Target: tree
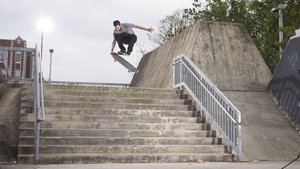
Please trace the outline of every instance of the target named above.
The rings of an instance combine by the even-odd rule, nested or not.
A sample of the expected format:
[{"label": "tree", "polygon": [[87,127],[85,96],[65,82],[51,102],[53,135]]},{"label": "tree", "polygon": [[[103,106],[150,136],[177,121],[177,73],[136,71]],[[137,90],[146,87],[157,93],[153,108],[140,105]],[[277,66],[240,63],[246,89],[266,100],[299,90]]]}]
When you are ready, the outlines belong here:
[{"label": "tree", "polygon": [[256,25],[255,29],[247,28],[250,32],[255,32],[255,36],[251,35],[255,43],[266,62],[269,66],[272,66],[273,64],[278,62],[279,54],[277,51],[278,49],[278,45],[276,45],[276,41],[278,44],[278,37],[276,40],[276,36],[278,31],[278,21],[275,13],[272,13],[271,10],[276,5],[271,2],[257,0],[254,0],[249,6],[249,10],[253,15],[252,17],[256,24]]},{"label": "tree", "polygon": [[196,20],[202,20],[217,21],[232,22],[236,22],[245,21],[249,16],[249,14],[247,10],[248,1],[246,0],[242,0],[238,1],[234,0],[206,0],[207,4],[204,8],[204,9],[200,7],[205,6],[198,0],[194,0],[193,6],[195,6],[193,8],[185,9],[185,13]]},{"label": "tree", "polygon": [[[286,45],[290,37],[294,35],[294,31],[300,26],[300,22],[296,20],[300,17],[300,12],[299,10],[300,6],[300,2],[296,0],[290,0],[286,1],[280,0],[264,0],[260,1],[256,0],[251,3],[250,9],[255,13],[255,16],[258,21],[258,31],[260,36],[252,37],[254,40],[261,53],[268,65],[276,66],[279,60],[280,53],[279,52],[279,44],[284,48]],[[287,7],[283,11],[283,18],[290,18],[288,19],[284,19],[284,25],[283,29],[284,35],[283,43],[279,43],[278,38],[279,27],[278,26],[278,17],[279,17],[277,12],[275,13],[271,12],[272,7],[276,7],[282,3],[286,3]]]},{"label": "tree", "polygon": [[[165,17],[159,24],[159,33],[148,38],[160,45],[180,33],[183,29],[199,20],[212,21],[234,22],[243,24],[247,29],[248,31],[266,62],[270,66],[277,65],[279,58],[279,45],[285,47],[290,37],[294,35],[294,31],[298,28],[300,28],[300,0],[206,0],[206,5],[202,4],[199,0],[194,0],[192,8],[176,11],[172,14]],[[279,44],[278,35],[279,30],[278,25],[278,13],[271,12],[271,8],[275,7],[285,2],[287,6],[283,11],[284,18],[290,18],[288,19],[284,19],[284,28],[283,26],[284,37],[283,42]]]},{"label": "tree", "polygon": [[191,25],[193,23],[193,19],[189,15],[185,15],[184,11],[182,10],[178,10],[169,15],[168,15],[163,19],[159,22],[158,31],[158,33],[156,34],[149,35],[149,39],[158,44],[159,45],[163,44],[164,43],[173,37],[177,35],[183,30],[187,27]]},{"label": "tree", "polygon": [[[196,20],[219,21],[234,22],[243,24],[247,29],[263,57],[268,65],[277,65],[279,58],[279,50],[278,52],[279,45],[285,46],[289,38],[294,35],[294,30],[300,27],[300,21],[295,20],[300,18],[300,0],[207,0],[207,4],[204,9],[201,9],[203,6],[199,0],[194,0],[193,7],[189,9],[185,9],[185,14],[192,18]],[[284,34],[284,39],[281,45],[278,41],[278,14],[270,12],[272,8],[277,6],[283,3],[287,3],[287,8],[283,12],[284,18],[291,18],[284,20],[284,26],[283,30]]]}]

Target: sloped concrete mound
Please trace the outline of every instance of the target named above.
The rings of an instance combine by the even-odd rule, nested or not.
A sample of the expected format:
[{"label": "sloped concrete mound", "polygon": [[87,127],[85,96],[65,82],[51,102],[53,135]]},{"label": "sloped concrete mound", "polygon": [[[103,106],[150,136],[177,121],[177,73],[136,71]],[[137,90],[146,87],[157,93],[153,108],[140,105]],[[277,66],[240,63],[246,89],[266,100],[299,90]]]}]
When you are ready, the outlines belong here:
[{"label": "sloped concrete mound", "polygon": [[207,76],[232,102],[241,112],[242,116],[242,151],[243,155],[242,160],[269,160],[273,161],[288,160],[294,159],[300,151],[300,138],[298,134],[284,117],[278,107],[270,96],[266,91],[267,86],[271,77],[271,73],[247,31],[242,25],[233,23],[215,22],[198,22],[198,23],[186,29],[179,35],[173,38],[158,48],[144,56],[137,68],[141,71],[132,78],[131,86],[138,87],[165,88],[172,88],[172,80],[173,72],[172,68],[173,58],[181,54],[188,56]]},{"label": "sloped concrete mound", "polygon": [[158,48],[144,56],[138,67],[140,72],[134,75],[131,86],[139,87],[168,88],[172,87],[172,64],[173,58],[181,54],[188,55],[197,66],[218,86],[220,90],[256,91],[264,91],[271,75],[270,71],[260,54],[257,48],[245,28],[241,24],[218,22],[198,22],[198,23],[186,29],[179,35],[173,38]]}]

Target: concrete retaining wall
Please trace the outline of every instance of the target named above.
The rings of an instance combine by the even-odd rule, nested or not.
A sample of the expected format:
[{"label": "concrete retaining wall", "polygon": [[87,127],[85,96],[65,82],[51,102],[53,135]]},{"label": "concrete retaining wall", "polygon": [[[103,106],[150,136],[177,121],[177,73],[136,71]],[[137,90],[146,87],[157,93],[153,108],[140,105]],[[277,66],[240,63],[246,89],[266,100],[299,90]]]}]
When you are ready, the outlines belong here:
[{"label": "concrete retaining wall", "polygon": [[[9,87],[5,86],[5,92],[0,100],[0,124],[4,124],[5,125],[5,129],[7,133],[8,137],[8,143],[11,149],[14,160],[15,158],[16,160],[18,141],[19,143],[18,138],[19,130],[18,130],[20,106],[21,102],[20,101],[20,93],[22,89],[21,87]],[[0,162],[7,162],[8,160],[8,155],[6,151],[7,150],[2,147],[0,147]]]}]

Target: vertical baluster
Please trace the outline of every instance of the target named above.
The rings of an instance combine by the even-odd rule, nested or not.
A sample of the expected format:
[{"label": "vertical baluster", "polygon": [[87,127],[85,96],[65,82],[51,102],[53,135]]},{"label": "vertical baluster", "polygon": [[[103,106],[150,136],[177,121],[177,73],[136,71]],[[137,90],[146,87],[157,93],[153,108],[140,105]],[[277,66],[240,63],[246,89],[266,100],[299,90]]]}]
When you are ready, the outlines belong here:
[{"label": "vertical baluster", "polygon": [[[236,139],[236,130],[237,126],[235,122],[233,128],[233,142],[236,147],[236,142],[237,144]],[[236,115],[235,112],[233,117],[236,121]]]}]

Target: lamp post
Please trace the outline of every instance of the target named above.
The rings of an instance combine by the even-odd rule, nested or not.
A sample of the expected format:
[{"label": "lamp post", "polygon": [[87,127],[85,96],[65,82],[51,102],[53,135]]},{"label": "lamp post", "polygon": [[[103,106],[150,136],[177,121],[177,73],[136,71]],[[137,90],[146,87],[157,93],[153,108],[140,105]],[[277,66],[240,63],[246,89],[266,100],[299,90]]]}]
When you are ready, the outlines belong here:
[{"label": "lamp post", "polygon": [[38,22],[38,27],[41,32],[41,58],[42,60],[43,52],[43,43],[44,33],[46,33],[52,30],[53,26],[53,24],[51,20],[47,18],[40,18]]},{"label": "lamp post", "polygon": [[42,29],[41,34],[41,53],[40,56],[42,60],[43,50],[43,34],[44,34]]},{"label": "lamp post", "polygon": [[52,65],[52,55],[54,51],[54,49],[49,49],[50,55],[50,64],[49,77],[49,81],[51,81]]},{"label": "lamp post", "polygon": [[277,12],[278,10],[279,18],[279,44],[280,42],[279,46],[280,60],[282,56],[282,48],[281,44],[283,39],[283,15],[282,10],[287,7],[287,4],[281,4],[275,8],[272,8],[271,12]]}]

